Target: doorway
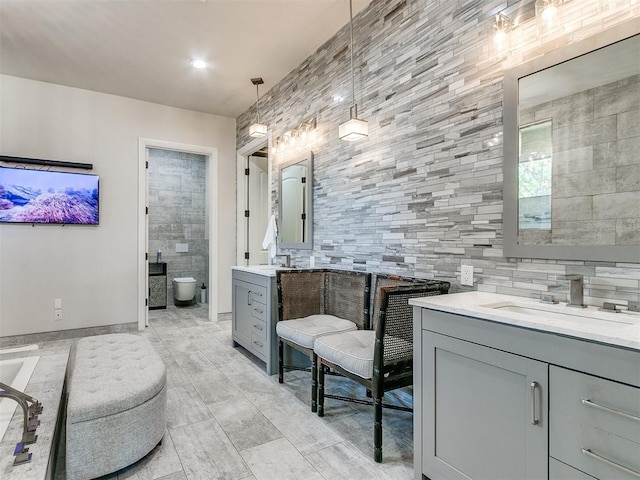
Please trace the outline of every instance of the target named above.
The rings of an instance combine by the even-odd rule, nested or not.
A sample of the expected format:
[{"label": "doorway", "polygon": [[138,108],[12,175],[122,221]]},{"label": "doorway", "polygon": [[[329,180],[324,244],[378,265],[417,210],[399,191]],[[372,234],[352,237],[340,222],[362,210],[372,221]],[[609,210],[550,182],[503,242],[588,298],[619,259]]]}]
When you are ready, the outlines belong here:
[{"label": "doorway", "polygon": [[[194,155],[194,159],[199,157],[203,159],[204,172],[200,172],[205,179],[202,205],[203,211],[202,242],[206,242],[208,253],[207,265],[203,270],[201,282],[207,286],[208,296],[207,305],[209,319],[218,314],[218,288],[211,280],[217,278],[218,215],[217,210],[219,204],[217,183],[218,173],[217,148],[192,145],[141,138],[139,142],[139,203],[138,234],[138,329],[143,330],[148,323],[149,262],[157,261],[157,251],[149,251],[149,179],[148,171],[150,150],[159,152],[163,151],[176,153],[184,158]],[[190,241],[185,241],[178,237],[169,239],[174,250],[180,250],[179,254],[188,253]],[[167,302],[173,302],[171,290],[167,284]],[[193,269],[193,265],[183,266],[179,268]],[[167,274],[167,283],[171,282],[172,276]],[[199,288],[195,298],[199,299]],[[168,250],[164,255],[169,255]],[[186,205],[186,209],[192,208]]]}]

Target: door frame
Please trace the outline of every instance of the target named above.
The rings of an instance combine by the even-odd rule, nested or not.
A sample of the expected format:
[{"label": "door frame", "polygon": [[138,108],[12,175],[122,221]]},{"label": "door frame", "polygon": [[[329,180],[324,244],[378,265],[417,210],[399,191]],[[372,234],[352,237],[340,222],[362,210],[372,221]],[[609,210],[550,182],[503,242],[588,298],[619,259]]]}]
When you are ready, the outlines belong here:
[{"label": "door frame", "polygon": [[[237,240],[236,247],[236,265],[241,266],[245,266],[244,250],[246,243],[246,233],[244,211],[243,205],[246,203],[247,189],[247,184],[244,172],[247,164],[247,158],[251,155],[269,144],[268,138],[256,138],[237,150],[237,158],[236,162],[237,166],[236,211],[236,236]],[[268,180],[269,190],[271,190],[272,178],[272,164],[271,155],[268,156]],[[268,211],[270,215],[272,211],[272,199],[270,193],[268,196]]]},{"label": "door frame", "polygon": [[138,256],[137,260],[138,286],[138,330],[143,330],[148,323],[148,307],[145,303],[148,290],[148,262],[145,257],[148,247],[148,239],[147,216],[146,212],[148,192],[148,183],[146,163],[148,159],[147,153],[149,148],[154,148],[182,152],[193,153],[205,156],[206,174],[206,198],[208,203],[209,261],[209,274],[208,283],[209,287],[208,310],[208,318],[217,317],[218,311],[218,288],[212,288],[211,278],[217,278],[218,262],[218,209],[219,203],[218,172],[218,147],[194,145],[140,137],[139,142],[138,165]]}]

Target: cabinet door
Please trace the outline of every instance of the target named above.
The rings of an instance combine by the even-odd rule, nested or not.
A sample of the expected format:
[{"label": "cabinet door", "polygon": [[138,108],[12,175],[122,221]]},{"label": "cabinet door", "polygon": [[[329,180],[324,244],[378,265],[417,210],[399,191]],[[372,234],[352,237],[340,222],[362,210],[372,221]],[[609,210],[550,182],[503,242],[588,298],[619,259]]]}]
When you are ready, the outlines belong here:
[{"label": "cabinet door", "polygon": [[442,479],[546,479],[548,474],[547,364],[472,343],[425,331],[422,340],[422,386],[423,473],[433,480]]},{"label": "cabinet door", "polygon": [[252,290],[256,290],[252,284],[238,280],[233,280],[233,290],[232,294],[233,302],[233,313],[232,311],[233,329],[232,334],[235,341],[241,344],[246,348],[251,348],[252,312]]}]

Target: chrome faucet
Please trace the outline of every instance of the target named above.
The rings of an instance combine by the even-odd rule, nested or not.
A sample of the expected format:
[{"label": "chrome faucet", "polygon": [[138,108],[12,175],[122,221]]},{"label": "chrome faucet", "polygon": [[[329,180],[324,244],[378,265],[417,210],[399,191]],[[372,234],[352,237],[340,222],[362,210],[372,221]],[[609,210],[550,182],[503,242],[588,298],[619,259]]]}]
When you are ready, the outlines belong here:
[{"label": "chrome faucet", "polygon": [[583,275],[577,274],[567,275],[566,279],[570,280],[569,302],[567,306],[579,308],[586,308],[586,305],[582,302],[584,301],[583,284]]},{"label": "chrome faucet", "polygon": [[40,424],[38,416],[43,410],[42,404],[36,399],[5,384],[0,382],[0,398],[6,398],[16,401],[23,411],[23,433],[21,442],[17,443],[14,452],[14,465],[29,462],[32,456],[29,452],[29,448],[25,448],[25,445],[35,443],[37,440],[36,430]]},{"label": "chrome faucet", "polygon": [[289,267],[291,266],[291,256],[288,254],[278,254],[273,257],[274,258],[281,257],[285,257],[286,259],[286,263],[282,266],[290,268]]}]

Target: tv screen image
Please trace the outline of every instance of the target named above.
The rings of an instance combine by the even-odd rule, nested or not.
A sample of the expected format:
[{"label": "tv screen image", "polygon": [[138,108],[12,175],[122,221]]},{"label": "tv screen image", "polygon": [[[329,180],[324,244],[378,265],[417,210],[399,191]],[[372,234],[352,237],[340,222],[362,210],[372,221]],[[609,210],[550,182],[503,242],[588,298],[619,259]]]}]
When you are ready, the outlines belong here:
[{"label": "tv screen image", "polygon": [[87,174],[0,167],[0,222],[11,223],[70,224],[97,225],[99,217],[99,175]]}]

